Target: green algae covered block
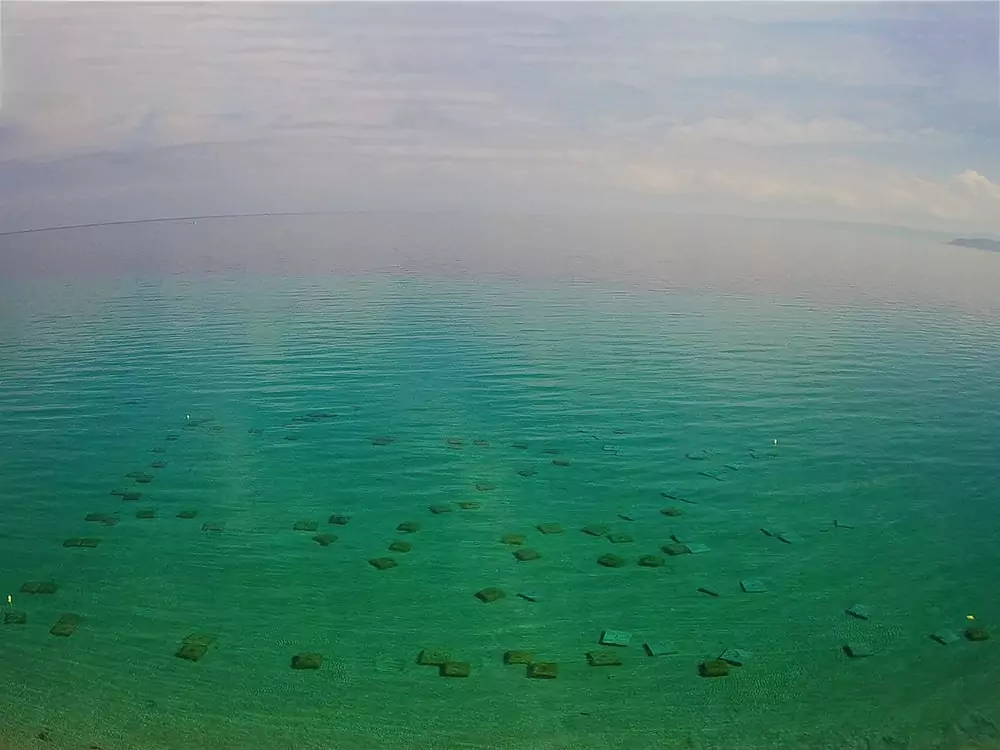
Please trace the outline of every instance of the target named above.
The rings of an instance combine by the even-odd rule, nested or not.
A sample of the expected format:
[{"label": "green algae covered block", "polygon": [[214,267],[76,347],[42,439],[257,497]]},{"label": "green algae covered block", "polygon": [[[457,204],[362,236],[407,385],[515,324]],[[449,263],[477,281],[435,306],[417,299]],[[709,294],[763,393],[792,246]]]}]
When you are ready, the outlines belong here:
[{"label": "green algae covered block", "polygon": [[193,519],[198,516],[198,510],[182,510],[177,513],[176,517],[182,519]]},{"label": "green algae covered block", "polygon": [[608,646],[626,646],[631,642],[632,634],[626,631],[610,630],[604,630],[599,639],[600,644]]},{"label": "green algae covered block", "polygon": [[654,555],[643,555],[638,560],[638,566],[654,568],[657,567],[661,567],[665,565],[665,557]]},{"label": "green algae covered block", "polygon": [[621,568],[626,566],[628,562],[625,558],[609,553],[598,558],[597,563],[605,567],[614,568]]},{"label": "green algae covered block", "polygon": [[429,506],[430,512],[434,514],[440,514],[449,513],[453,511],[452,505],[444,504],[437,504]]},{"label": "green algae covered block", "polygon": [[188,661],[197,662],[207,653],[208,648],[206,645],[197,643],[182,643],[175,656]]},{"label": "green algae covered block", "polygon": [[482,507],[482,503],[477,501],[462,501],[458,503],[459,508],[463,510],[469,510],[478,509]]},{"label": "green algae covered block", "polygon": [[8,611],[4,613],[4,625],[19,625],[27,623],[27,617],[26,613],[19,611]]},{"label": "green algae covered block", "polygon": [[303,520],[294,523],[293,530],[297,531],[314,532],[318,529],[318,521]]},{"label": "green algae covered block", "polygon": [[415,533],[419,531],[421,527],[420,523],[412,521],[408,521],[402,523],[397,526],[397,531],[404,533]]},{"label": "green algae covered block", "polygon": [[730,669],[729,664],[721,659],[716,659],[703,662],[699,665],[699,672],[702,677],[711,678],[728,676]]},{"label": "green algae covered block", "polygon": [[966,639],[970,641],[977,642],[988,640],[990,636],[987,630],[981,627],[970,627],[965,632]]},{"label": "green algae covered block", "polygon": [[412,544],[405,541],[397,541],[392,542],[389,546],[388,549],[393,552],[404,553],[409,553],[412,549]]},{"label": "green algae covered block", "polygon": [[569,459],[561,458],[552,459],[552,465],[560,467],[568,467],[571,465],[571,461]]},{"label": "green algae covered block", "polygon": [[610,649],[598,649],[587,652],[586,656],[588,663],[592,666],[622,666],[622,661],[618,653]]},{"label": "green algae covered block", "polygon": [[756,579],[745,579],[740,582],[741,589],[746,593],[763,593],[767,591],[765,584],[761,581]]},{"label": "green algae covered block", "polygon": [[557,664],[552,662],[534,662],[527,666],[527,677],[537,679],[556,679],[558,670]]},{"label": "green algae covered block", "polygon": [[664,546],[661,548],[663,552],[670,556],[676,556],[690,554],[690,551],[686,545],[675,542]]},{"label": "green algae covered block", "polygon": [[390,557],[380,557],[369,560],[369,563],[378,570],[387,570],[395,567],[398,565],[397,561]]},{"label": "green algae covered block", "polygon": [[448,653],[435,649],[424,649],[418,654],[417,661],[418,665],[433,666],[442,666],[450,660]]},{"label": "green algae covered block", "polygon": [[317,542],[321,546],[325,547],[330,545],[338,539],[336,535],[325,533],[321,533],[312,537],[313,541]]},{"label": "green algae covered block", "polygon": [[301,653],[292,657],[291,664],[292,669],[299,670],[306,670],[304,669],[314,670],[319,669],[322,664],[323,659],[322,655],[315,653]]},{"label": "green algae covered block", "polygon": [[347,525],[350,520],[349,516],[333,514],[328,520],[328,523],[335,525]]},{"label": "green algae covered block", "polygon": [[874,652],[874,650],[869,643],[862,642],[849,642],[842,647],[843,651],[851,658],[862,658],[871,656]]},{"label": "green algae covered block", "polygon": [[523,545],[525,541],[525,537],[523,534],[509,533],[511,534],[506,534],[501,537],[501,542],[508,545],[515,546]]},{"label": "green algae covered block", "polygon": [[50,633],[55,636],[66,637],[73,635],[76,631],[83,620],[81,616],[74,614],[63,614],[50,629]]},{"label": "green algae covered block", "polygon": [[447,662],[439,667],[440,675],[446,677],[468,677],[470,673],[470,667],[469,663],[459,662]]},{"label": "green algae covered block", "polygon": [[530,665],[533,661],[533,653],[523,650],[511,650],[504,653],[504,663],[508,665]]},{"label": "green algae covered block", "polygon": [[500,589],[496,587],[489,587],[479,591],[475,594],[476,598],[485,603],[490,603],[505,598],[506,594]]},{"label": "green algae covered block", "polygon": [[561,524],[554,523],[542,523],[537,526],[538,530],[543,534],[550,535],[561,534],[565,531]]},{"label": "green algae covered block", "polygon": [[598,537],[606,536],[609,532],[609,530],[607,526],[600,524],[592,524],[582,528],[581,531],[586,534],[591,536]]},{"label": "green algae covered block", "polygon": [[534,549],[517,549],[513,554],[518,561],[531,561],[540,559],[541,554]]},{"label": "green algae covered block", "polygon": [[21,585],[20,593],[37,594],[54,594],[58,589],[58,585],[53,582],[27,582]]},{"label": "green algae covered block", "polygon": [[156,513],[155,509],[149,508],[144,508],[136,511],[135,518],[140,519],[147,520],[156,518]]}]

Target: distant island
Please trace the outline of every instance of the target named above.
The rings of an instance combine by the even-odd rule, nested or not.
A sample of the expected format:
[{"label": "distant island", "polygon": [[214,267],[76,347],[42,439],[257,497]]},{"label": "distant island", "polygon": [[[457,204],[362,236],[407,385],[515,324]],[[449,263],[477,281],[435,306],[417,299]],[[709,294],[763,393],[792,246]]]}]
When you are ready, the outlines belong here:
[{"label": "distant island", "polygon": [[1000,252],[1000,241],[984,238],[958,238],[949,242],[948,245],[971,248],[994,252]]}]

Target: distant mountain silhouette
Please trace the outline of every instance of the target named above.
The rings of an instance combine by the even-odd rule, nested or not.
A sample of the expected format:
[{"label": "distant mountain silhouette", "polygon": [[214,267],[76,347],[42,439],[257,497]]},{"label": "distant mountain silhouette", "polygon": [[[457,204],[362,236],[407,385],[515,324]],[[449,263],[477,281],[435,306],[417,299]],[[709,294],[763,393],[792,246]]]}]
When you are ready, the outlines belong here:
[{"label": "distant mountain silhouette", "polygon": [[994,252],[1000,252],[1000,241],[983,238],[958,238],[947,243],[950,245],[977,249]]}]

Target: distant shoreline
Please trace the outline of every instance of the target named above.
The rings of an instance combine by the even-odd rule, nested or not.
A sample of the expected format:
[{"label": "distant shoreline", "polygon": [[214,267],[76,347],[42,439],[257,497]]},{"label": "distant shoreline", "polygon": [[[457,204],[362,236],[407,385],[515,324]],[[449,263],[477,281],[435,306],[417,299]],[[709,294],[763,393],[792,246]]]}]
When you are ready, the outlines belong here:
[{"label": "distant shoreline", "polygon": [[957,238],[950,241],[947,245],[977,249],[992,252],[1000,252],[1000,241],[986,238]]}]

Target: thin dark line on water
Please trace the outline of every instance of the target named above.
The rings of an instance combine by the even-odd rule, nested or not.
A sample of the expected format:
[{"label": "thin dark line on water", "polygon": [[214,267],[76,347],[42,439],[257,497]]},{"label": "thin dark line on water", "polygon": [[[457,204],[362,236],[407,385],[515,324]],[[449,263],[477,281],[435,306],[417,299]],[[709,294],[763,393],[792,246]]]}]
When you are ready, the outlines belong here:
[{"label": "thin dark line on water", "polygon": [[350,211],[315,211],[234,213],[172,217],[163,217],[99,222],[32,228],[0,232],[1,237],[77,229],[101,227],[206,220],[219,220],[264,217],[288,217],[362,215],[374,213],[370,210],[352,210]]}]

